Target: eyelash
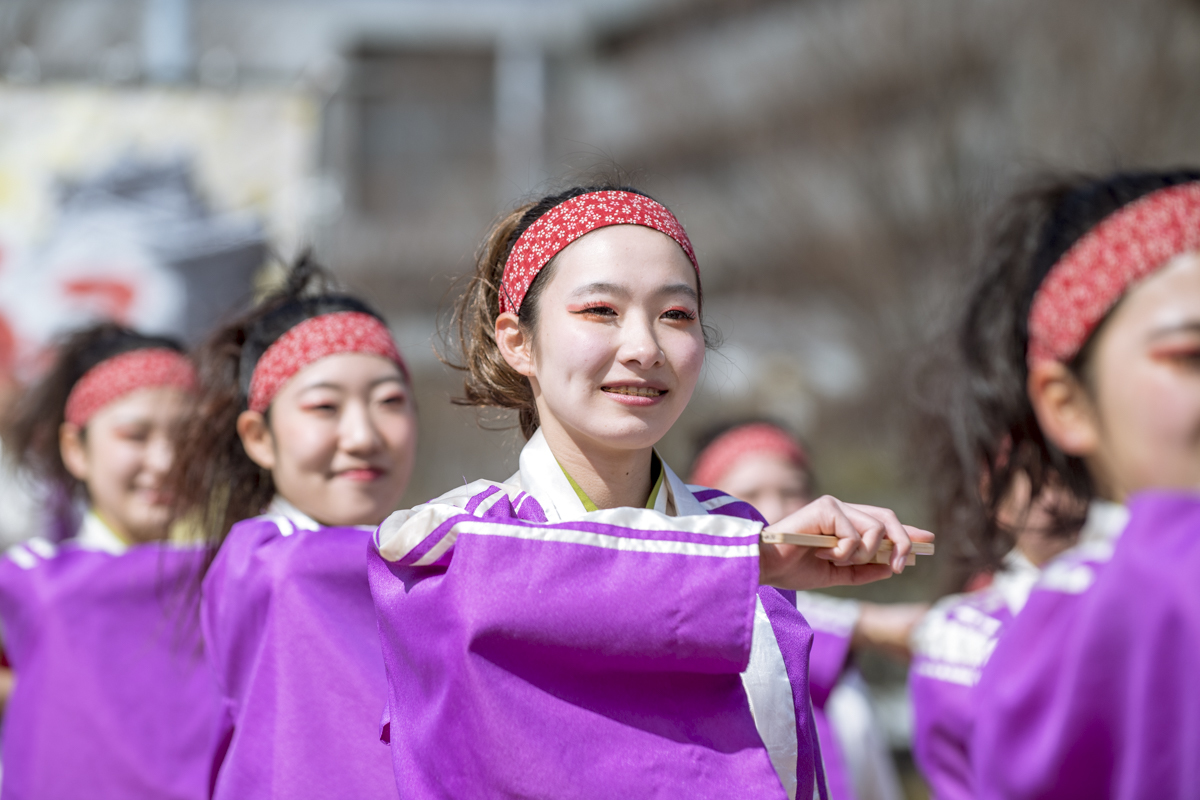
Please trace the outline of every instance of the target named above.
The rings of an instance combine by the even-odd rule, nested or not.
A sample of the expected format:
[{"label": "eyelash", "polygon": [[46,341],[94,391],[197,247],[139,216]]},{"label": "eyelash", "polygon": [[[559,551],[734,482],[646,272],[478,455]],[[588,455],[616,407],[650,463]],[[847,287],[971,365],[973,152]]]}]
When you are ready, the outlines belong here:
[{"label": "eyelash", "polygon": [[[617,316],[617,310],[611,306],[603,304],[594,304],[576,309],[569,309],[572,313],[581,315],[610,316]],[[664,311],[662,316],[675,315],[668,318],[678,321],[694,321],[697,317],[696,313],[685,308],[677,307]]]}]

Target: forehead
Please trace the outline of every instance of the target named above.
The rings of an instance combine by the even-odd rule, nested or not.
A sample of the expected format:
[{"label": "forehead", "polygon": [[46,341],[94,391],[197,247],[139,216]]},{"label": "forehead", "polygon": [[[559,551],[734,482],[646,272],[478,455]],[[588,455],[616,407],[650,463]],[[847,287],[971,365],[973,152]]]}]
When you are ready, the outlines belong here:
[{"label": "forehead", "polygon": [[117,399],[98,411],[89,422],[89,426],[98,423],[102,425],[113,424],[128,424],[161,419],[165,417],[175,417],[182,412],[187,396],[183,390],[176,387],[154,386],[135,390]]},{"label": "forehead", "polygon": [[1175,256],[1163,267],[1133,286],[1122,299],[1115,311],[1109,327],[1116,333],[1123,329],[1162,329],[1177,326],[1188,326],[1200,323],[1200,253],[1190,252]]},{"label": "forehead", "polygon": [[402,374],[398,366],[388,358],[372,354],[352,352],[328,355],[303,366],[284,387],[299,390],[319,384],[342,386],[355,386],[366,383],[371,384],[390,379],[403,380]]},{"label": "forehead", "polygon": [[668,236],[653,229],[635,225],[616,225],[598,229],[587,234],[564,248],[557,257],[556,273],[563,276],[568,283],[590,282],[600,280],[628,285],[672,283],[679,281],[698,289],[696,270],[680,246]]}]

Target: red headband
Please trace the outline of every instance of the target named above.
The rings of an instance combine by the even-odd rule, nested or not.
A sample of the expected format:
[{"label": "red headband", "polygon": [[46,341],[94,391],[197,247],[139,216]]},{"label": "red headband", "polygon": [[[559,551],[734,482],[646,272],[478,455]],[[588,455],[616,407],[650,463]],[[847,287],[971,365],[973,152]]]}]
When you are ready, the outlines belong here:
[{"label": "red headband", "polygon": [[82,428],[102,408],[138,389],[156,387],[176,387],[190,392],[195,390],[197,383],[195,370],[184,354],[165,348],[143,348],[124,353],[105,360],[90,369],[77,381],[69,394],[64,413],[65,421]]},{"label": "red headband", "polygon": [[767,423],[752,423],[736,427],[719,436],[704,449],[697,458],[689,482],[694,485],[713,487],[723,479],[745,456],[764,453],[780,455],[802,469],[806,468],[808,463],[807,455],[793,437],[774,425]]},{"label": "red headband", "polygon": [[360,353],[380,356],[391,360],[400,368],[406,379],[408,375],[406,366],[387,327],[378,319],[370,314],[349,311],[330,313],[310,318],[290,329],[269,346],[258,361],[251,376],[248,407],[252,411],[265,412],[282,386],[302,368],[319,359],[341,353]]},{"label": "red headband", "polygon": [[1028,362],[1050,361],[1067,362],[1078,353],[1098,325],[1133,283],[1154,272],[1176,255],[1200,248],[1200,183],[1190,183],[1158,190],[1123,207],[1103,220],[1084,236],[1052,267],[1035,295],[1030,312]]},{"label": "red headband", "polygon": [[645,196],[625,191],[600,191],[581,195],[562,202],[533,222],[521,235],[511,250],[504,269],[499,304],[500,311],[518,313],[526,293],[541,269],[558,253],[574,241],[594,230],[607,226],[629,224],[654,229],[672,238],[682,248],[699,275],[698,265],[693,248],[681,224],[666,207]]}]

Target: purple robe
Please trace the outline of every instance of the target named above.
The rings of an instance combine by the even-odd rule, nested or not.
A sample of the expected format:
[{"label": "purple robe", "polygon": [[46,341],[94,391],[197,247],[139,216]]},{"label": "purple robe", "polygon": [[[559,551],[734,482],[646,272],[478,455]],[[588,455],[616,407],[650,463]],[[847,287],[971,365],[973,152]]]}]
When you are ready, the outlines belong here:
[{"label": "purple robe", "polygon": [[856,800],[859,796],[873,800],[899,800],[903,795],[902,789],[863,680],[852,662],[852,636],[862,609],[859,602],[811,592],[798,592],[796,604],[815,634],[809,665],[809,683],[813,704],[813,711],[831,800]]},{"label": "purple robe", "polygon": [[370,529],[322,527],[277,497],[267,515],[235,524],[203,581],[202,624],[208,655],[224,699],[221,726],[212,763],[214,797],[241,800],[256,798],[384,798],[397,796],[388,749],[378,742],[378,724],[387,700],[387,687],[374,610],[367,581],[366,560],[371,534]]},{"label": "purple robe", "polygon": [[1089,537],[1048,566],[1028,603],[997,648],[979,683],[980,714],[973,740],[976,779],[981,798],[1073,798],[1135,800],[1180,800],[1200,794],[1200,621],[1200,497],[1182,494],[1148,493],[1135,497],[1129,505],[1129,523],[1117,537]]},{"label": "purple robe", "polygon": [[218,698],[203,656],[193,600],[188,600],[202,562],[201,549],[163,544],[124,545],[91,513],[78,537],[57,546],[38,538],[13,547],[0,562],[0,608],[5,648],[16,675],[16,685],[3,717],[3,800],[57,800],[61,798],[199,800],[207,795],[208,760],[206,754],[215,731]]},{"label": "purple robe", "polygon": [[690,491],[668,467],[655,509],[620,508],[587,513],[538,431],[522,451],[520,472],[504,484],[479,481],[386,520],[375,537],[380,556],[371,560],[370,571],[389,677],[390,740],[397,781],[405,798],[501,797],[556,798],[775,798],[825,796],[807,683],[807,659],[813,636],[789,596],[758,584],[760,517],[747,505],[713,490]]},{"label": "purple robe", "polygon": [[996,575],[991,585],[977,591],[943,598],[924,617],[912,636],[913,659],[909,672],[909,688],[914,716],[913,757],[936,800],[972,800],[975,796],[970,749],[976,716],[975,688],[984,667],[1005,630],[1026,601],[1041,571],[1020,553],[1013,550],[1005,559],[1004,569]]}]

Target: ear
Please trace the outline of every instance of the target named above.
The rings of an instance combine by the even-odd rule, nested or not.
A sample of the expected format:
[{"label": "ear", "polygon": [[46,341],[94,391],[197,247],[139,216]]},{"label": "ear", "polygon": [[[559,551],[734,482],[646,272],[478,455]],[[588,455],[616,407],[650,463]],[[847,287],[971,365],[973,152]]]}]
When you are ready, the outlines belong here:
[{"label": "ear", "polygon": [[509,311],[499,314],[495,324],[495,338],[499,351],[507,363],[518,373],[529,378],[534,377],[532,337],[520,326],[517,316]]},{"label": "ear", "polygon": [[82,429],[78,426],[69,422],[65,422],[60,425],[59,433],[60,455],[68,472],[79,481],[86,483],[89,476],[89,469],[85,444]]},{"label": "ear", "polygon": [[276,462],[273,436],[263,414],[256,411],[247,410],[240,413],[237,420],[236,428],[245,450],[250,459],[265,470],[273,470]]},{"label": "ear", "polygon": [[1100,439],[1098,416],[1091,398],[1085,387],[1065,365],[1057,362],[1040,362],[1031,366],[1027,384],[1027,392],[1040,426],[1047,439],[1068,455],[1085,458],[1094,454],[1098,447]]}]

